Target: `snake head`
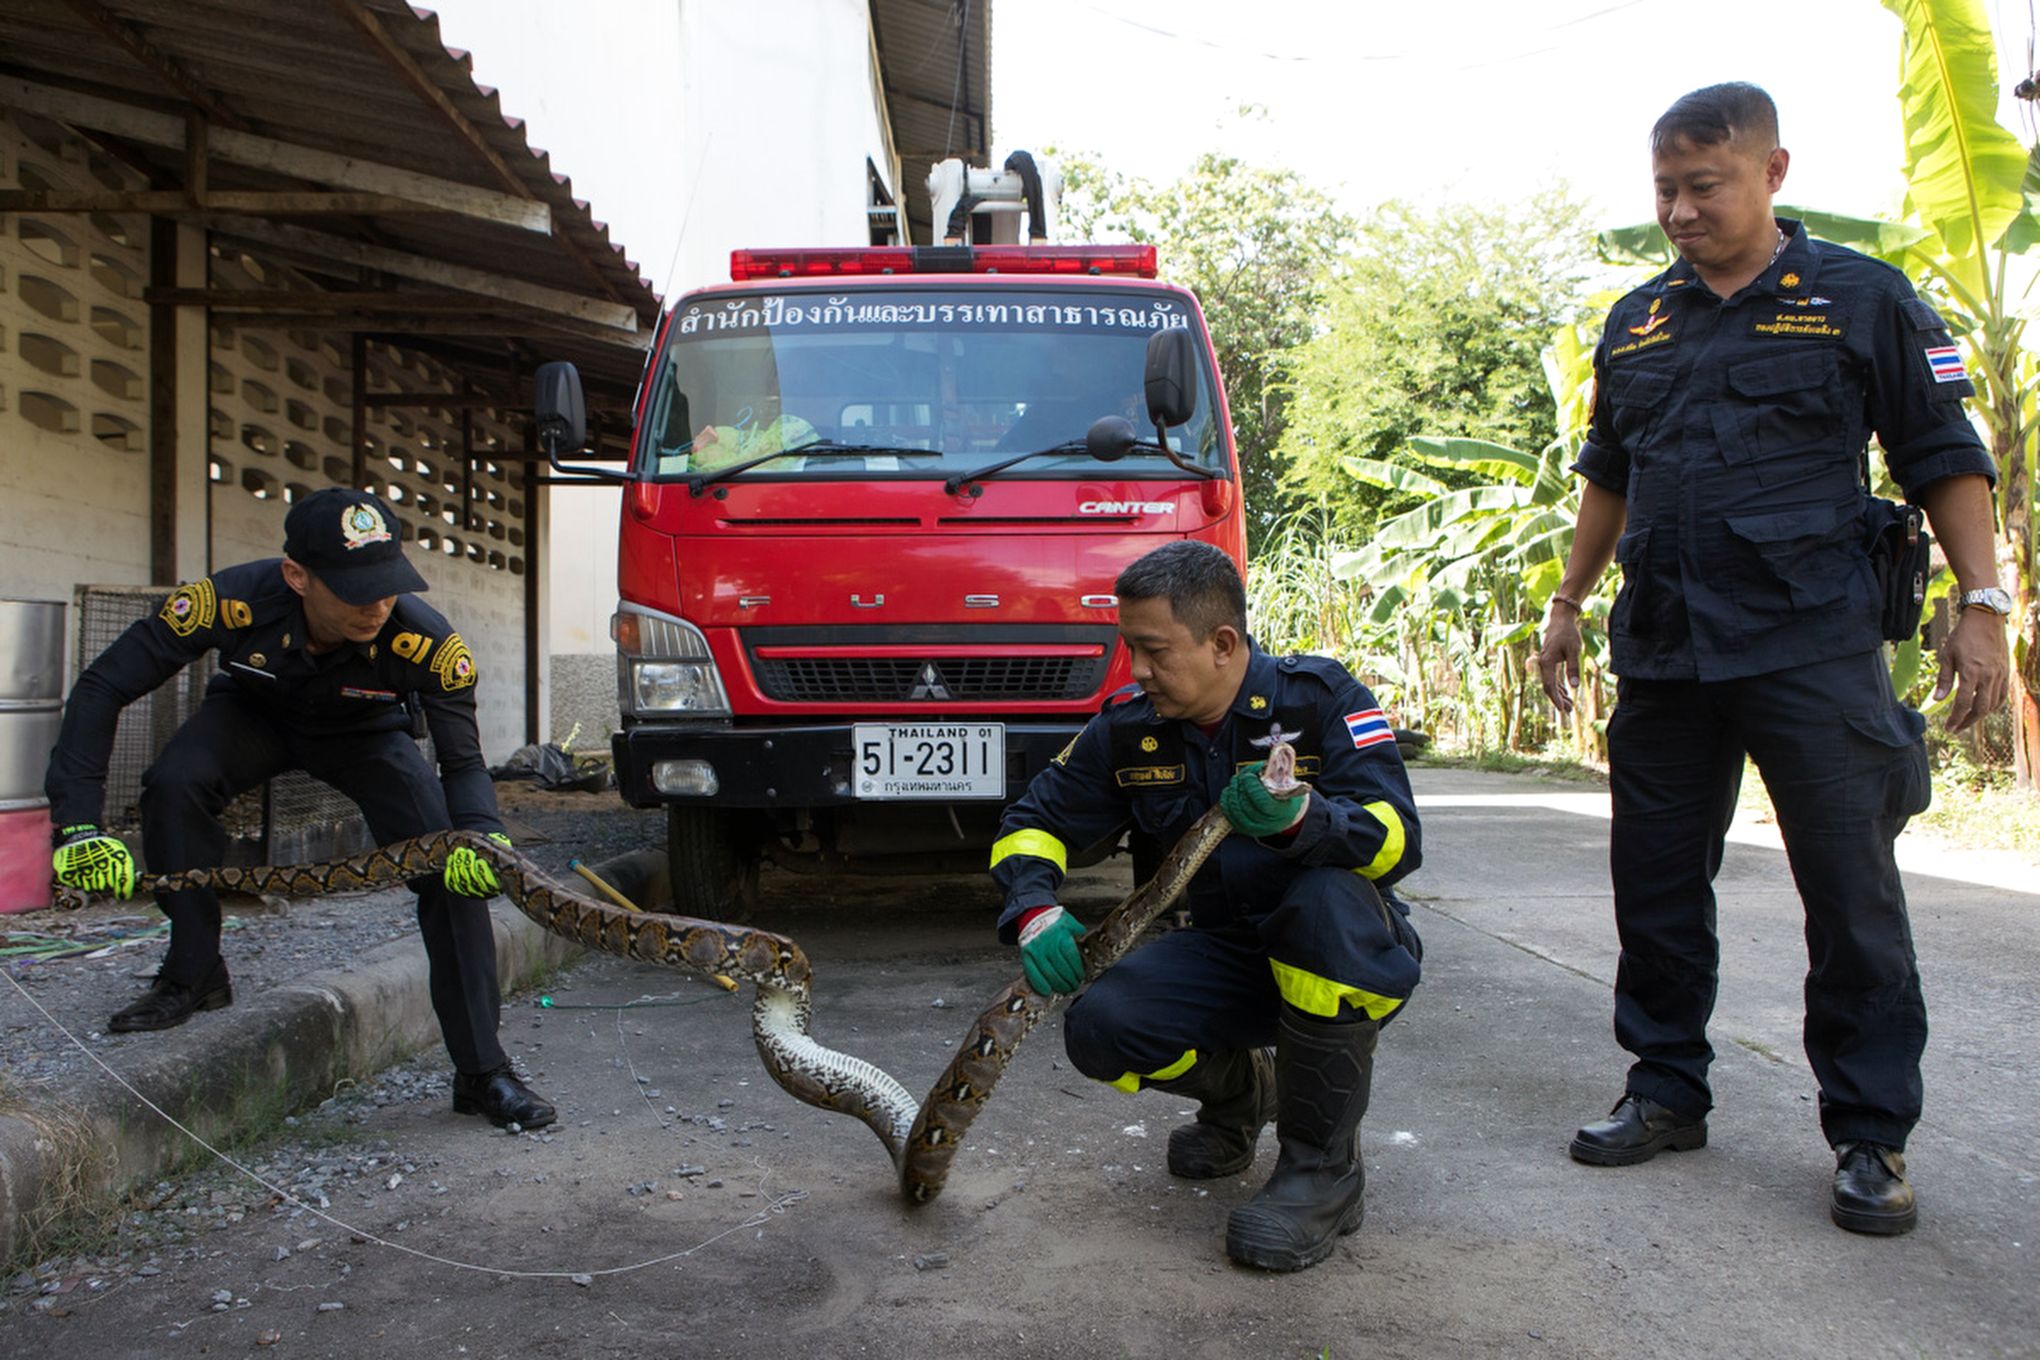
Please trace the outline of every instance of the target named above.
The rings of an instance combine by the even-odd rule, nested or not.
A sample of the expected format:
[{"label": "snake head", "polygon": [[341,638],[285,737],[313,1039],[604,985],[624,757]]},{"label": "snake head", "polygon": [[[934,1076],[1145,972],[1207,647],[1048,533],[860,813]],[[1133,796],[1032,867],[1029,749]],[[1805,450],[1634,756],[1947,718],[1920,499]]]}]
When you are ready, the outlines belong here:
[{"label": "snake head", "polygon": [[1292,746],[1285,742],[1274,746],[1264,764],[1259,777],[1270,794],[1280,798],[1295,798],[1307,792],[1309,786],[1298,780],[1296,774],[1296,754]]}]

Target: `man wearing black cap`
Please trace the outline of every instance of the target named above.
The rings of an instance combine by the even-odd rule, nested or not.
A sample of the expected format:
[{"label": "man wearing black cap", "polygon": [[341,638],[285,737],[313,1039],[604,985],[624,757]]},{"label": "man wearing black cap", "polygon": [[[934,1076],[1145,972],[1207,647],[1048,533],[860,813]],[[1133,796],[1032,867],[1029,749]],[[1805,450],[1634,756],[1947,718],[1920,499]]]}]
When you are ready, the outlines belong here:
[{"label": "man wearing black cap", "polygon": [[[55,832],[54,870],[59,883],[125,898],[134,891],[135,866],[125,844],[100,830],[107,768],[119,712],[208,651],[217,650],[221,664],[197,713],[175,733],[144,776],[140,803],[144,857],[155,872],[219,865],[227,843],[219,813],[238,795],[287,770],[301,769],[353,799],[382,844],[453,827],[485,833],[507,844],[475,724],[473,657],[443,616],[415,597],[428,585],[405,558],[386,507],[367,492],[327,488],[298,501],[285,519],[285,556],[230,567],[171,593],[156,614],[133,625],[89,666],[72,690],[46,780]],[[438,875],[411,880],[429,963],[431,997],[456,1071],[454,1109],[532,1128],[553,1122],[555,1109],[518,1081],[496,1036],[500,1011],[494,936],[485,901],[501,888],[488,862],[462,848]],[[165,1029],[233,1001],[221,949],[221,908],[213,891],[198,889],[157,895],[171,926],[170,947],[149,992],[110,1018],[115,1032]],[[421,705],[441,767],[436,778],[412,738],[407,699]]]}]

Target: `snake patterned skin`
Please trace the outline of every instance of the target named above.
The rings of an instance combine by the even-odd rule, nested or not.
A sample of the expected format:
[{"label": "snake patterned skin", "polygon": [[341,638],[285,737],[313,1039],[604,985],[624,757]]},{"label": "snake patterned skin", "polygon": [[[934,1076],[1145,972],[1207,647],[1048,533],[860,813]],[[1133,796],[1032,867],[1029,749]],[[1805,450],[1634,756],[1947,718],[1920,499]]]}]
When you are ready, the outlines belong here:
[{"label": "snake patterned skin", "polygon": [[[138,893],[198,888],[298,896],[362,891],[438,874],[454,849],[469,848],[495,866],[505,894],[521,912],[547,930],[602,952],[667,967],[746,980],[756,985],[751,1024],[760,1059],[775,1082],[801,1102],[856,1118],[876,1132],[896,1168],[902,1193],[910,1203],[924,1204],[938,1197],[963,1138],[1027,1034],[1060,998],[1042,997],[1018,977],[978,1016],[954,1059],[922,1103],[894,1078],[868,1061],[825,1047],[810,1034],[812,967],[798,943],[774,932],[659,912],[634,912],[585,895],[547,874],[520,853],[473,831],[447,831],[399,842],[353,858],[292,866],[223,867],[141,876]],[[1078,942],[1089,979],[1129,952],[1146,928],[1174,902],[1232,827],[1221,809],[1213,807],[1179,840],[1150,881],[1141,885]],[[1294,776],[1294,752],[1283,744],[1272,751],[1261,778],[1276,796],[1296,797],[1308,790]]]}]

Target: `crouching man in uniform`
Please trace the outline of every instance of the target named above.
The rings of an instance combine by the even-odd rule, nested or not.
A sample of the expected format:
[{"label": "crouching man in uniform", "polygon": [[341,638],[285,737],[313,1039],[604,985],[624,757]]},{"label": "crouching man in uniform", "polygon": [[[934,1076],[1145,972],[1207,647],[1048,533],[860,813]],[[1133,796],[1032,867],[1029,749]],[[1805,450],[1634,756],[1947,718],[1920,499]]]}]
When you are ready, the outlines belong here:
[{"label": "crouching man in uniform", "polygon": [[[1364,1179],[1356,1131],[1368,1105],[1378,1029],[1402,1008],[1419,980],[1421,946],[1402,905],[1378,891],[1419,865],[1419,828],[1412,794],[1390,727],[1374,697],[1337,662],[1312,656],[1271,658],[1248,638],[1243,585],[1231,558],[1213,545],[1179,540],[1142,557],[1119,575],[1120,633],[1130,649],[1135,685],[1119,692],[1006,812],[990,867],[1006,898],[998,927],[1002,940],[1019,944],[1028,981],[1041,994],[1074,992],[1085,980],[1076,941],[1086,928],[1056,902],[1070,855],[1132,824],[1167,848],[1216,803],[1236,827],[1186,890],[1192,925],[1147,944],[1098,977],[1070,1009],[1064,1029],[1069,1058],[1083,1074],[1133,1093],[1146,1086],[1200,1102],[1195,1122],[1172,1132],[1167,1160],[1172,1174],[1196,1180],[1235,1175],[1251,1165],[1262,1126],[1275,1119],[1279,1157],[1265,1188],[1229,1216],[1226,1251],[1239,1264],[1284,1272],[1314,1265],[1362,1223]],[[1290,743],[1309,796],[1277,800],[1257,778],[1269,750]]]},{"label": "crouching man in uniform", "polygon": [[[475,666],[466,645],[441,615],[414,595],[428,586],[406,559],[382,502],[363,492],[327,488],[298,501],[285,519],[285,557],[232,566],[172,593],[157,614],[134,624],[87,668],[71,692],[46,780],[55,830],[54,870],[59,883],[130,897],[137,871],[125,844],[100,829],[108,763],[120,711],[211,650],[221,664],[197,712],[175,733],[144,776],[140,804],[144,853],[151,870],[164,873],[219,865],[228,841],[219,815],[236,796],[287,770],[301,769],[354,800],[380,844],[458,827],[508,843],[481,750],[474,703]],[[556,1111],[517,1079],[497,1038],[500,1009],[495,942],[486,903],[501,887],[489,862],[463,847],[450,856],[441,874],[412,879],[429,966],[431,997],[455,1071],[454,1109],[532,1128],[552,1122]],[[108,1022],[115,1032],[160,1030],[233,1002],[221,951],[221,903],[209,888],[158,894],[171,929],[170,946],[151,988]],[[420,701],[440,764],[435,777],[412,738],[406,700]]]}]

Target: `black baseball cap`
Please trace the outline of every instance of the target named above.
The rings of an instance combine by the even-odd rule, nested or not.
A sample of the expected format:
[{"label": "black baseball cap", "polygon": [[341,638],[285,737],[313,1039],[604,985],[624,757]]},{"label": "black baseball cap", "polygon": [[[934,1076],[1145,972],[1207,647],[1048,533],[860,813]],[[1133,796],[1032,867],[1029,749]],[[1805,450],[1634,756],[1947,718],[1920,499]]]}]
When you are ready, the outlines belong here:
[{"label": "black baseball cap", "polygon": [[370,493],[342,488],[328,488],[317,491],[294,504],[286,517],[284,552],[349,605],[366,605],[394,595],[424,592],[430,587],[403,555],[400,530],[384,504]]}]

